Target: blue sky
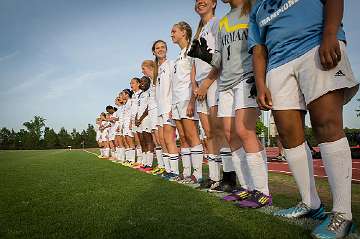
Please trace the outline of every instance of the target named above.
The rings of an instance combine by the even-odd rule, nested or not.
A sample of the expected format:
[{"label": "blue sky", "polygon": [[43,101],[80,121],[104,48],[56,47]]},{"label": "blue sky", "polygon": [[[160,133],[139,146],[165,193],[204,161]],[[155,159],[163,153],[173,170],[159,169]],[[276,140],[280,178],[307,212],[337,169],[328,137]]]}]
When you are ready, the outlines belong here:
[{"label": "blue sky", "polygon": [[[97,1],[99,0],[59,0],[55,1],[41,0],[0,0],[0,127],[20,129],[23,122],[30,120],[35,115],[40,115],[47,119],[47,125],[58,130],[62,126],[68,129],[85,129],[88,123],[93,123],[98,113],[104,110],[105,105],[112,104],[115,96],[121,89],[128,87],[128,82],[131,77],[141,75],[140,66],[143,59],[152,59],[151,48],[152,42],[157,39],[167,40],[169,47],[169,57],[174,59],[179,49],[171,43],[170,32],[172,25],[181,20],[189,22],[195,30],[199,19],[193,10],[194,0],[159,0],[155,1],[143,0],[134,1],[118,0]],[[360,45],[360,30],[356,17],[360,8],[360,0],[346,0],[344,22],[349,44],[348,50],[354,73],[360,79]],[[345,107],[344,126],[360,128],[360,118],[356,118],[354,111],[360,104],[354,100]],[[228,10],[228,6],[219,1],[217,15],[222,17]],[[360,98],[359,92],[355,98]]]}]

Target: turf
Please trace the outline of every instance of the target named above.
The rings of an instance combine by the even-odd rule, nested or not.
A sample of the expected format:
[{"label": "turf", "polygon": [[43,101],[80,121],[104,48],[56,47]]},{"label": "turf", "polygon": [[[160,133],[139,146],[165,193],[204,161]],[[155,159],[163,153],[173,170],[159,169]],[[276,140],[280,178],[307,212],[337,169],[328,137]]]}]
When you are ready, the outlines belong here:
[{"label": "turf", "polygon": [[[49,151],[0,151],[0,238],[183,238],[309,238],[309,231],[299,226],[293,225],[258,211],[239,209],[208,194],[173,182],[167,182],[158,177],[145,174],[104,160],[100,160],[90,154],[80,151],[51,150]],[[271,174],[270,183],[276,206],[284,206],[293,205],[298,197],[291,177]],[[321,196],[329,200],[325,181],[320,181],[319,187],[323,191]],[[353,185],[353,198],[359,202],[359,185]],[[359,207],[354,205],[354,217],[359,218]]]}]

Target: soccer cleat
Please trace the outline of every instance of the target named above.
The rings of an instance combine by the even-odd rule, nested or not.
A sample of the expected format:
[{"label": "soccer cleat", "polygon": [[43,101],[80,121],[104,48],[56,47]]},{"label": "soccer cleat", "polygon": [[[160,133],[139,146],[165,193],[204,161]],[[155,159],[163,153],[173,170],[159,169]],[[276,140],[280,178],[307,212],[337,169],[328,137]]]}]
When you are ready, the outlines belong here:
[{"label": "soccer cleat", "polygon": [[286,209],[280,210],[274,213],[274,216],[276,216],[288,218],[302,218],[302,217],[306,218],[310,218],[316,220],[322,220],[326,217],[324,205],[322,204],[320,205],[318,209],[312,209],[304,203],[300,202],[294,207],[293,207]]},{"label": "soccer cleat", "polygon": [[238,201],[235,205],[242,208],[260,208],[266,206],[271,206],[272,204],[272,199],[271,195],[266,195],[259,191],[255,190],[251,193],[251,194],[248,199],[240,201]]},{"label": "soccer cleat", "polygon": [[169,177],[169,181],[174,182],[181,182],[182,180],[182,178],[178,175],[176,175],[174,176],[170,178]]},{"label": "soccer cleat", "polygon": [[221,181],[215,182],[217,181],[212,181],[212,183],[208,189],[208,192],[212,192],[217,193],[223,192],[223,187],[221,185]]},{"label": "soccer cleat", "polygon": [[240,201],[248,199],[251,195],[251,192],[243,188],[239,188],[241,189],[234,190],[231,194],[224,197],[223,200],[228,201]]},{"label": "soccer cleat", "polygon": [[211,186],[216,182],[210,179],[205,179],[207,180],[204,180],[201,182],[199,187],[197,188],[200,189],[207,189],[211,188]]},{"label": "soccer cleat", "polygon": [[354,232],[355,232],[355,224],[351,221],[344,218],[342,213],[341,213],[334,212],[329,214],[323,222],[314,229],[311,235],[313,238],[320,239],[330,239],[343,238]]},{"label": "soccer cleat", "polygon": [[158,172],[153,173],[153,175],[160,175],[164,173],[165,171],[165,169],[164,168],[160,168],[156,171]]},{"label": "soccer cleat", "polygon": [[173,173],[172,173],[168,173],[166,174],[162,177],[166,180],[170,180],[170,178],[172,178],[178,175]]}]

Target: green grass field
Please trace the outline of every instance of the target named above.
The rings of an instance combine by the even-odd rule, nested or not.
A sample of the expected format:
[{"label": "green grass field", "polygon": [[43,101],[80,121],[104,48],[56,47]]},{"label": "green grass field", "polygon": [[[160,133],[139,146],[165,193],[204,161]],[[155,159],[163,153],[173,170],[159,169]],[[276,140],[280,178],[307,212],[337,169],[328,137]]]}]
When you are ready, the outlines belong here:
[{"label": "green grass field", "polygon": [[[236,208],[231,204],[220,200],[217,196],[172,182],[163,181],[160,177],[145,174],[96,157],[83,151],[49,150],[51,151],[0,151],[0,238],[183,238],[309,238],[310,229],[281,219],[275,218],[261,210],[249,210]],[[295,204],[299,198],[293,179],[287,175],[270,174],[270,185],[276,207],[285,207]],[[360,217],[360,185],[353,184],[353,209],[356,222]],[[331,201],[326,180],[316,180],[322,200],[328,205]]]}]

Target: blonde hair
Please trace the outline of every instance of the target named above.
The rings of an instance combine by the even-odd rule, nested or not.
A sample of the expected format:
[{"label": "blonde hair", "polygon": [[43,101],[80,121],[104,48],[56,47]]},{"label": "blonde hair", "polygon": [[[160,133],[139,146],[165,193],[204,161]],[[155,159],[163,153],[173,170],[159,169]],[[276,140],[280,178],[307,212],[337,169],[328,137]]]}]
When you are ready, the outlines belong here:
[{"label": "blonde hair", "polygon": [[[200,19],[197,29],[196,33],[195,34],[194,39],[199,39],[200,34],[202,29],[204,26],[204,24],[202,20]],[[217,4],[217,0],[212,0],[212,3],[215,3],[215,7],[213,9],[213,15],[215,15],[216,8]]]},{"label": "blonde hair", "polygon": [[147,67],[152,69],[153,71],[153,75],[150,77],[154,78],[151,80],[154,82],[152,82],[155,86],[156,81],[155,83],[154,74],[155,65],[156,65],[154,61],[152,60],[144,60],[142,64],[142,67]]},{"label": "blonde hair", "polygon": [[155,64],[154,63],[153,79],[154,84],[156,84],[158,75],[159,61],[159,60],[155,54],[154,52],[155,50],[156,45],[159,43],[163,43],[165,45],[166,51],[167,49],[167,45],[165,41],[161,40],[157,40],[153,43],[152,47],[152,51],[155,56],[154,62]]},{"label": "blonde hair", "polygon": [[181,31],[185,31],[186,32],[186,36],[187,40],[188,43],[186,48],[185,57],[187,56],[187,52],[190,46],[192,37],[192,29],[190,25],[186,22],[185,21],[181,21],[177,23],[174,26],[178,27]]}]

